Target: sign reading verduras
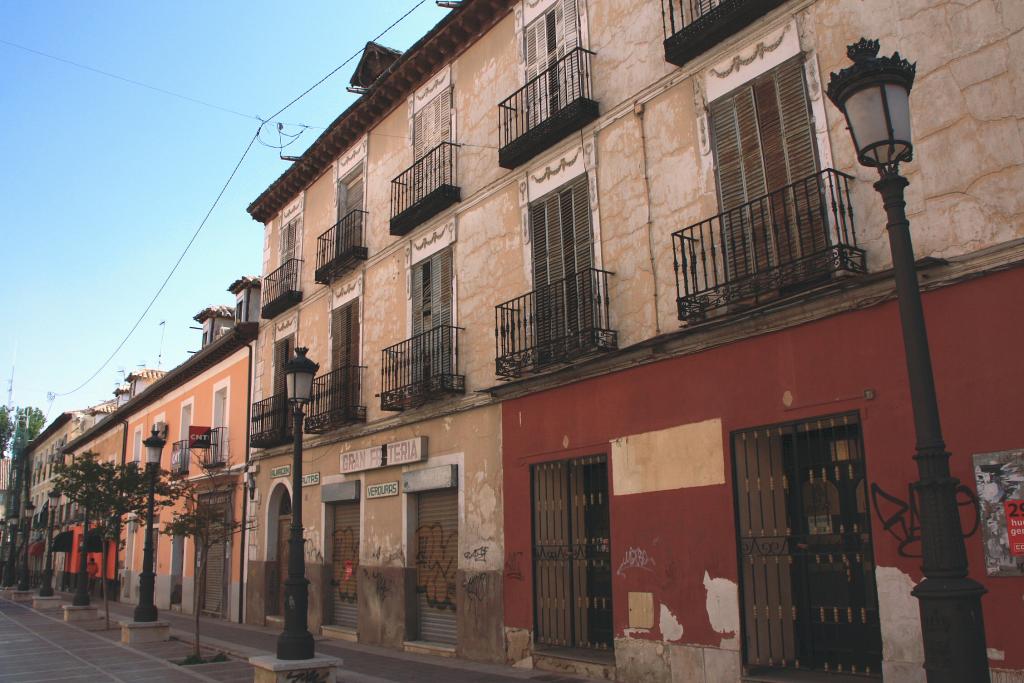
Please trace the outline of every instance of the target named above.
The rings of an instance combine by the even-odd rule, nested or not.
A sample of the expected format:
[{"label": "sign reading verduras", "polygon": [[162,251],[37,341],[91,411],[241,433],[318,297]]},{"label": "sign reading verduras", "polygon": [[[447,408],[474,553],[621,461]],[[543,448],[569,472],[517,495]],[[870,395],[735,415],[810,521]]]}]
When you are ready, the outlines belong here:
[{"label": "sign reading verduras", "polygon": [[350,473],[422,461],[426,458],[427,446],[427,437],[416,437],[415,438],[352,451],[341,454],[341,473]]},{"label": "sign reading verduras", "polygon": [[392,481],[378,484],[367,485],[366,492],[366,498],[370,499],[394,496],[397,496],[399,492],[399,481]]},{"label": "sign reading verduras", "polygon": [[979,454],[973,456],[985,555],[986,571],[989,576],[1024,576],[1024,449],[1018,450]]}]

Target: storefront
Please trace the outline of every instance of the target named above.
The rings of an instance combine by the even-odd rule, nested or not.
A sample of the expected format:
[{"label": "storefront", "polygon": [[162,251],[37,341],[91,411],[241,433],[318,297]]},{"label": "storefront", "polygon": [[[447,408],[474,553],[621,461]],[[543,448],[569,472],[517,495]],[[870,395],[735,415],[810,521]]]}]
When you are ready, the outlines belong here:
[{"label": "storefront", "polygon": [[[910,483],[916,479],[913,424],[895,303],[890,302],[727,343],[710,343],[714,331],[692,330],[661,360],[541,392],[510,397],[501,405],[505,509],[504,613],[509,660],[543,665],[551,656],[579,661],[578,671],[625,680],[675,680],[701,670],[708,680],[738,680],[741,671],[801,670],[886,675],[886,680],[910,680],[920,668],[921,626],[911,588],[922,579],[919,517]],[[1024,439],[1017,415],[1024,372],[1019,356],[1021,317],[1007,315],[1024,289],[1024,271],[1016,269],[925,294],[940,403],[953,472],[962,482],[958,497],[972,575],[990,591],[983,600],[992,667],[1024,670],[1024,656],[1011,633],[1024,577],[988,572],[976,504],[975,455],[985,454],[978,481],[997,494],[1006,488],[986,483],[1024,464],[1008,460]]]}]

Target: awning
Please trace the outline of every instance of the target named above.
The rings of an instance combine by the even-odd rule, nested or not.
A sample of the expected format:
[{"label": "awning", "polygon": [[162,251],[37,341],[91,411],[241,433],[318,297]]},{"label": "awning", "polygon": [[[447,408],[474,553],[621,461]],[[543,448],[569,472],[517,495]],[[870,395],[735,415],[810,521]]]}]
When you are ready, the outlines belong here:
[{"label": "awning", "polygon": [[71,552],[74,534],[73,531],[68,530],[60,533],[55,536],[53,543],[53,552]]},{"label": "awning", "polygon": [[97,529],[91,529],[88,534],[86,552],[91,553],[95,552],[98,553],[103,551],[103,541],[102,532]]},{"label": "awning", "polygon": [[30,544],[28,552],[30,557],[40,557],[44,554],[45,548],[45,542],[38,541]]}]

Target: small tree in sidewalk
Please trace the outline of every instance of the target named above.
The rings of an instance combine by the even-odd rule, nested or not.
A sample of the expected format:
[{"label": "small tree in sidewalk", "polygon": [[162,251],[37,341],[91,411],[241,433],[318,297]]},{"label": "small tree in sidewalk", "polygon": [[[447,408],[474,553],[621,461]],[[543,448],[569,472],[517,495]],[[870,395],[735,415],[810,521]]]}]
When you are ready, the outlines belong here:
[{"label": "small tree in sidewalk", "polygon": [[164,526],[163,533],[170,536],[192,538],[196,555],[193,606],[194,625],[193,658],[201,662],[200,635],[200,604],[206,592],[210,555],[213,550],[230,542],[233,535],[241,529],[241,521],[233,518],[233,495],[241,489],[239,472],[233,470],[227,460],[209,459],[202,455],[211,451],[192,452],[192,461],[199,473],[179,482],[180,504],[174,512],[171,521]]},{"label": "small tree in sidewalk", "polygon": [[[103,538],[101,582],[103,594],[106,627],[110,628],[110,619],[107,571],[111,543],[120,549],[122,524],[126,515],[134,515],[146,522],[149,487],[149,474],[135,463],[120,465],[110,461],[99,461],[99,455],[93,452],[85,452],[68,464],[58,464],[55,470],[54,489],[87,511],[91,520],[93,532]],[[155,492],[157,517],[160,509],[173,503],[179,494],[177,488],[166,480],[162,471],[157,473]]]}]

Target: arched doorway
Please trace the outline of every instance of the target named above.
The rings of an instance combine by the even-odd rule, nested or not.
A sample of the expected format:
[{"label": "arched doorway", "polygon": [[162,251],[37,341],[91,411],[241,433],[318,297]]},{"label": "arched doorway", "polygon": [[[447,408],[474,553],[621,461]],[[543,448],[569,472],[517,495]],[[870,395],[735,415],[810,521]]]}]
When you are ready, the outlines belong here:
[{"label": "arched doorway", "polygon": [[287,577],[289,528],[292,521],[291,496],[285,485],[280,484],[274,488],[270,498],[267,531],[267,572],[266,615],[271,616],[283,616],[284,592],[284,581]]}]

